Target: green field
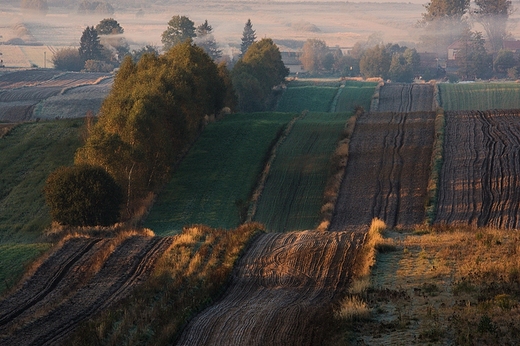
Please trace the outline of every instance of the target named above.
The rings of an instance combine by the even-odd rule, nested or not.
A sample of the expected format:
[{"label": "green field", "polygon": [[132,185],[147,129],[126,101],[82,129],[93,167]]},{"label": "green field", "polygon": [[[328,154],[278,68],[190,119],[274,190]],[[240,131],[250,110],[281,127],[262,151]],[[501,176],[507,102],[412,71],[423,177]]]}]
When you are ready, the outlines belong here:
[{"label": "green field", "polygon": [[371,100],[375,90],[377,83],[373,82],[346,81],[345,85],[342,89],[338,99],[335,110],[338,112],[349,112],[353,111],[356,106],[362,106],[367,112],[370,108]]},{"label": "green field", "polygon": [[256,213],[253,220],[265,224],[267,230],[284,232],[293,230],[312,229],[316,228],[320,220],[320,211],[323,201],[323,194],[329,171],[329,162],[338,140],[350,113],[310,113],[296,122],[288,137],[278,149],[262,194],[258,202]]},{"label": "green field", "polygon": [[296,115],[292,114],[270,113],[258,113],[256,114],[240,114],[230,115],[220,121],[208,126],[173,175],[171,180],[159,197],[144,225],[159,235],[169,235],[177,233],[186,225],[195,224],[204,224],[212,227],[233,228],[241,223],[241,211],[247,207],[243,202],[249,199],[269,153],[270,148],[287,123]]},{"label": "green field", "polygon": [[51,219],[43,195],[43,188],[48,175],[55,169],[60,166],[72,164],[75,150],[81,145],[80,129],[83,124],[83,119],[75,119],[23,124],[16,127],[7,135],[0,140],[0,244],[16,242],[30,243],[36,241],[44,228],[50,225]]},{"label": "green field", "polygon": [[445,83],[439,84],[440,102],[443,109],[448,111],[463,110],[478,110],[503,109],[520,109],[520,83],[467,83],[449,84]]},{"label": "green field", "polygon": [[305,110],[320,112],[325,112],[329,111],[333,100],[338,91],[338,87],[324,86],[309,86],[295,87],[289,86],[278,103],[277,111],[282,112],[301,112]]}]

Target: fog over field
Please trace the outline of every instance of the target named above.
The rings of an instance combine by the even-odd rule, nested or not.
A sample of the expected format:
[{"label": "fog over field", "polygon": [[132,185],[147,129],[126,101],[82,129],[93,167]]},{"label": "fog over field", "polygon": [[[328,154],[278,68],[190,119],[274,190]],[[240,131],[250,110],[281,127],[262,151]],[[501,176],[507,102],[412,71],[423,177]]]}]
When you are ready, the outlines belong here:
[{"label": "fog over field", "polygon": [[[24,15],[16,5],[3,6],[0,10],[0,42],[15,40],[28,44],[38,44],[42,46],[50,46],[51,50],[62,47],[77,47],[83,30],[88,26],[96,26],[103,18],[114,17],[125,30],[124,36],[130,44],[131,49],[137,49],[148,44],[162,47],[161,35],[173,15],[187,15],[197,26],[207,20],[213,28],[214,37],[225,55],[233,56],[237,53],[244,25],[247,19],[251,19],[258,38],[270,37],[284,50],[300,48],[304,41],[309,38],[323,39],[329,46],[349,47],[358,41],[366,41],[370,36],[375,43],[397,43],[414,48],[422,33],[416,25],[425,9],[426,0],[413,0],[405,2],[382,0],[375,2],[351,1],[315,1],[309,2],[292,0],[261,2],[251,1],[231,1],[173,2],[166,5],[134,1],[128,6],[121,5],[131,2],[122,0],[114,4],[115,11],[114,15],[77,15],[77,5],[58,6],[58,1],[49,1],[49,13],[44,17]],[[45,47],[33,53],[20,52],[16,49],[5,45],[0,45],[5,65],[16,65],[16,54],[33,54],[41,61],[42,51]],[[508,30],[514,38],[520,38],[520,33],[516,24],[520,17],[517,10],[510,18]],[[137,18],[136,14],[142,8],[145,16]],[[513,1],[513,7],[520,8],[520,1]],[[51,62],[51,53],[46,59]],[[41,67],[41,62],[34,63]],[[484,31],[475,26],[476,30]]]}]

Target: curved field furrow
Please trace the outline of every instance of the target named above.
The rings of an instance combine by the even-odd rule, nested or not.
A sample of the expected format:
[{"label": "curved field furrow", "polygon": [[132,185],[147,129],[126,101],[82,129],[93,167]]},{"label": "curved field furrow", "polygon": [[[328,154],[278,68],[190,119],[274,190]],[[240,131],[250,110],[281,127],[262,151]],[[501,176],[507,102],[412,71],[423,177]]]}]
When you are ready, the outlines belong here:
[{"label": "curved field furrow", "polygon": [[[99,271],[82,282],[81,277],[86,267],[93,265],[88,259],[96,256],[95,244],[107,245],[110,240],[71,240],[46,261],[42,265],[28,281],[21,291],[15,293],[0,304],[15,307],[12,311],[16,312],[22,309],[15,306],[24,306],[23,299],[38,287],[43,287],[46,292],[38,297],[39,301],[26,304],[29,313],[20,313],[19,319],[11,312],[12,318],[0,330],[0,344],[33,345],[54,345],[76,327],[78,323],[127,295],[134,286],[151,272],[156,260],[171,244],[173,238],[146,237],[135,236],[126,239],[116,247],[102,264]],[[46,271],[45,268],[60,268],[64,263],[67,270]],[[68,289],[66,288],[75,287],[67,292],[54,292]],[[103,246],[99,246],[97,250],[101,251]],[[28,305],[35,305],[31,309]]]},{"label": "curved field furrow", "polygon": [[436,223],[467,224],[474,226],[515,229],[520,227],[519,205],[520,201],[520,182],[518,178],[520,171],[520,110],[495,111],[470,111],[448,112],[446,118],[445,155],[444,163],[442,167]]},{"label": "curved field furrow", "polygon": [[265,234],[259,237],[240,261],[234,273],[231,284],[222,299],[202,312],[189,323],[177,344],[182,345],[319,345],[325,337],[316,331],[316,322],[323,313],[324,306],[332,301],[341,288],[346,288],[362,237],[360,233],[305,231],[282,234]]},{"label": "curved field furrow", "polygon": [[410,226],[422,223],[424,219],[424,205],[427,193],[427,188],[434,135],[434,112],[419,112],[415,113],[376,113],[366,114],[359,118],[350,143],[350,151],[344,178],[342,182],[330,228],[332,230],[342,230],[369,224],[374,217],[384,220],[389,227],[402,226]]},{"label": "curved field furrow", "polygon": [[426,112],[433,111],[434,99],[434,86],[430,84],[416,84],[394,83],[387,83],[381,87],[379,97],[378,112]]}]

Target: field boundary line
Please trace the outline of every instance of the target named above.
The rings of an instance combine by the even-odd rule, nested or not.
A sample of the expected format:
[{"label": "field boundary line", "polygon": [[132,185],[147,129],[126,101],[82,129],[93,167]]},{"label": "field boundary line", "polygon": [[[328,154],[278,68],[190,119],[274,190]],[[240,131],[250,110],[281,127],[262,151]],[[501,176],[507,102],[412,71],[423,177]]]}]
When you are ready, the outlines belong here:
[{"label": "field boundary line", "polygon": [[329,111],[331,113],[333,113],[338,112],[337,107],[338,101],[341,94],[345,87],[345,82],[341,82],[343,83],[338,87],[338,90],[331,103],[331,105]]},{"label": "field boundary line", "polygon": [[379,101],[380,91],[382,87],[385,83],[384,82],[380,82],[375,88],[374,93],[372,97],[370,108],[369,112],[378,112],[379,106]]},{"label": "field boundary line", "polygon": [[435,133],[430,168],[430,174],[427,187],[427,199],[425,209],[425,223],[431,225],[432,225],[436,217],[440,178],[440,171],[442,167],[444,155],[444,151],[445,121],[445,113],[442,108],[438,107],[436,112],[435,123]]},{"label": "field boundary line", "polygon": [[250,208],[249,206],[246,222],[251,222],[255,215],[258,204],[258,201],[262,193],[273,162],[276,157],[277,151],[281,145],[289,135],[295,123],[299,120],[304,118],[308,113],[308,111],[304,111],[298,116],[293,118],[287,125],[283,133],[275,144],[271,150],[268,161],[265,165],[260,178],[250,200]]}]

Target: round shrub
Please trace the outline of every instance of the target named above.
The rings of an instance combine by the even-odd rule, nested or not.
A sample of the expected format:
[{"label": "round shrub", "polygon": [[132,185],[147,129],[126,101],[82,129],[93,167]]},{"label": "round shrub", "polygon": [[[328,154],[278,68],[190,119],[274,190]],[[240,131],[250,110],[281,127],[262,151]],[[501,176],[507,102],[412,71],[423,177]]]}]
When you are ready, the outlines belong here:
[{"label": "round shrub", "polygon": [[123,200],[122,190],[112,177],[103,168],[87,165],[76,165],[74,166],[60,167],[49,175],[44,190],[47,203],[50,208],[52,219],[62,225],[79,226],[108,226],[118,222],[120,207]]}]

